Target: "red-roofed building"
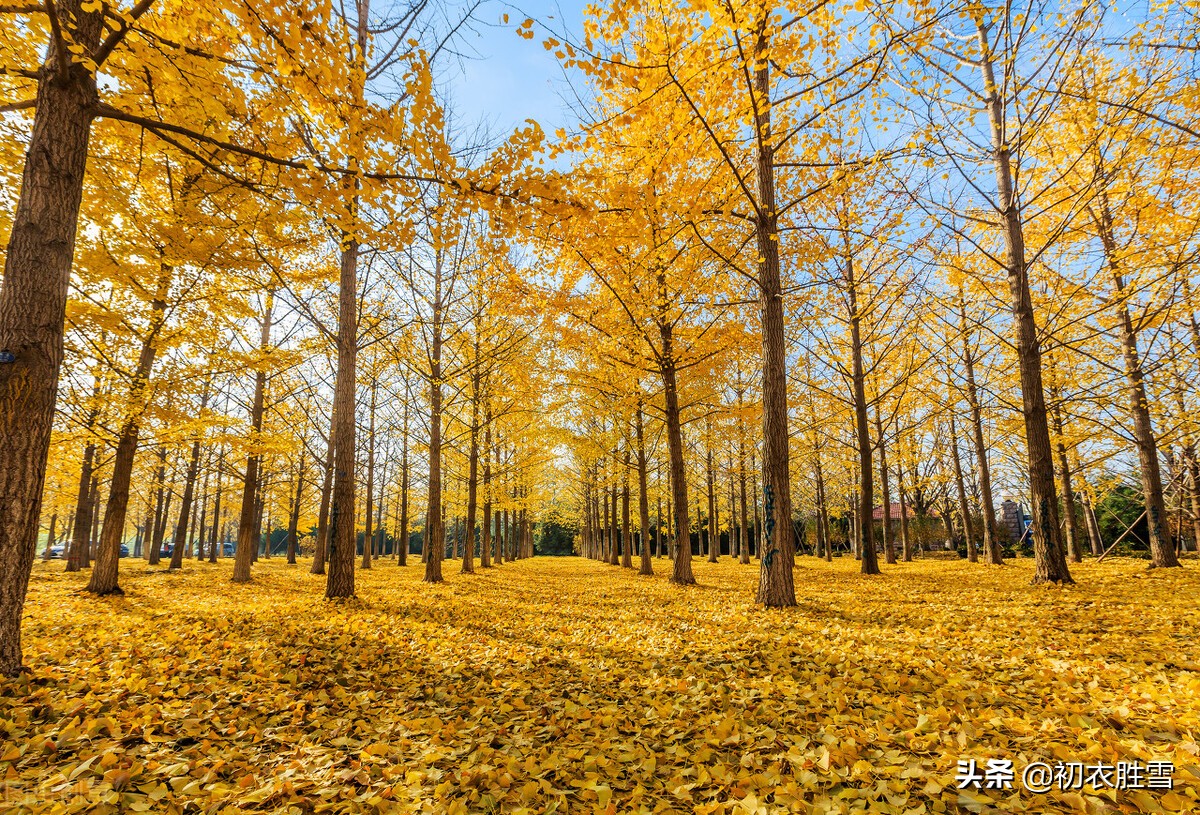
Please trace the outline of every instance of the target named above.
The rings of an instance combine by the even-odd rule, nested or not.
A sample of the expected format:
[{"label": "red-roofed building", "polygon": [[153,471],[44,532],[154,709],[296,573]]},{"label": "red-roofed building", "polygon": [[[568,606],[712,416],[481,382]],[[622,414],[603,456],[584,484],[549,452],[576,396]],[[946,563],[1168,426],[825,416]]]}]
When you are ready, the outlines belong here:
[{"label": "red-roofed building", "polygon": [[[895,502],[890,505],[890,519],[896,523],[900,520],[902,512],[901,503]],[[873,520],[878,521],[883,521],[883,506],[876,506],[873,511]],[[912,506],[907,506],[907,514],[910,519],[917,517],[915,512]],[[930,517],[940,517],[936,511],[931,508],[927,514]]]}]

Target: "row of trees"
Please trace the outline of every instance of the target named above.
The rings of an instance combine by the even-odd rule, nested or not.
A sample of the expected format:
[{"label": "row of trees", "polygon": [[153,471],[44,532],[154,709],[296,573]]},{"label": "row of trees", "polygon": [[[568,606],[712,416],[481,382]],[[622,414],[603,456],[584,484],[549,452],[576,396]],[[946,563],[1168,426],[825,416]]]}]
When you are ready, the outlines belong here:
[{"label": "row of trees", "polygon": [[[1037,581],[1072,582],[1069,563],[1100,547],[1098,500],[1133,478],[1141,495],[1152,566],[1174,566],[1200,515],[1193,401],[1200,352],[1193,299],[1196,213],[1186,191],[1196,171],[1194,19],[1172,10],[1119,34],[1102,4],[901,4],[793,6],[717,3],[629,6],[588,19],[582,38],[548,37],[568,67],[579,68],[594,92],[583,130],[563,145],[577,157],[574,181],[600,204],[593,216],[541,236],[542,252],[565,272],[557,293],[576,333],[574,379],[579,390],[597,394],[574,419],[582,526],[589,553],[613,560],[626,523],[615,507],[629,477],[642,484],[642,415],[661,417],[666,438],[668,524],[678,538],[673,580],[690,583],[691,530],[715,539],[714,458],[739,478],[749,451],[751,473],[762,478],[763,556],[759,601],[790,605],[792,523],[806,518],[819,551],[828,553],[839,518],[865,573],[878,573],[877,547],[889,562],[912,555],[911,516],[922,526],[935,510],[964,538],[970,558],[1001,564],[1006,533],[996,518],[1002,496],[1030,507]],[[762,410],[762,432],[746,446],[747,408]],[[714,445],[713,424],[728,428]]]},{"label": "row of trees", "polygon": [[912,557],[934,513],[960,527],[971,557],[1002,562],[997,500],[1027,496],[1038,582],[1068,582],[1103,489],[1136,472],[1153,565],[1174,566],[1185,519],[1200,523],[1192,388],[1200,362],[1193,279],[1196,115],[1193,20],[1170,8],[1123,32],[1096,2],[991,7],[975,3],[623,3],[591,11],[580,36],[548,31],[545,41],[580,87],[581,129],[547,142],[535,122],[498,142],[461,133],[435,95],[432,66],[477,8],[316,0],[280,7],[238,0],[203,7],[142,0],[127,8],[83,0],[1,7],[4,218],[11,222],[0,315],[0,673],[20,668],[19,620],[41,525],[70,530],[69,568],[91,560],[90,591],[119,592],[119,547],[131,538],[154,557],[166,539],[178,568],[190,540],[214,542],[237,529],[236,581],[248,581],[264,519],[288,518],[289,540],[314,529],[314,564],[331,598],[353,596],[355,568],[370,567],[380,530],[423,529],[426,580],[440,581],[448,526],[462,517],[464,568],[528,554],[536,514],[574,515],[580,552],[653,570],[652,551],[672,555],[671,580],[693,583],[691,531],[701,532],[698,551],[718,558],[723,525],[739,558],[759,557],[759,603],[794,606],[793,563],[800,519],[823,557],[844,539],[871,575],[883,558]]}]

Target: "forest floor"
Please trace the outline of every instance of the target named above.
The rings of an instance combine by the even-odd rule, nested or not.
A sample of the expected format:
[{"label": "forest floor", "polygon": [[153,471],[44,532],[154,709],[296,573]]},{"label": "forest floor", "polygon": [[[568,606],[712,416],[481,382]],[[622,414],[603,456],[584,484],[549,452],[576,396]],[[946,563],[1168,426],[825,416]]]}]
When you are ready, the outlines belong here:
[{"label": "forest floor", "polygon": [[[401,568],[386,560],[357,575],[359,599],[339,605],[322,600],[324,580],[278,559],[256,563],[253,585],[230,584],[231,562],[187,565],[181,574],[122,560],[124,597],[96,599],[82,592],[87,576],[63,574],[61,562],[36,564],[27,605],[24,644],[30,675],[0,682],[0,812],[532,813],[1019,812],[1200,812],[1200,653],[1200,567],[1148,572],[1143,561],[1122,560],[1073,566],[1077,587],[1031,587],[1032,562],[1024,559],[998,569],[951,560],[886,566],[883,577],[863,578],[849,557],[830,563],[798,559],[796,609],[764,611],[753,603],[758,565],[695,563],[698,587],[682,589],[666,583],[667,560],[656,560],[653,579],[578,558],[536,558],[465,576],[449,561],[444,585],[422,584],[420,563]],[[1035,793],[1021,787],[1022,767],[1036,762],[1174,762],[1173,791],[1094,789]],[[958,790],[957,760],[1012,759],[1016,782],[1011,790]]]}]

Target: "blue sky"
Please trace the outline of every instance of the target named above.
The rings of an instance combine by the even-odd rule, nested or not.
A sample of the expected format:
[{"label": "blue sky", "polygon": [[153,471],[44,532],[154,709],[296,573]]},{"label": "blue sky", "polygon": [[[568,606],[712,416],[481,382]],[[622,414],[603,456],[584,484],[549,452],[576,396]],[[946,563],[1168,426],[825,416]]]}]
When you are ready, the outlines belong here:
[{"label": "blue sky", "polygon": [[[548,33],[545,25],[556,31],[567,30],[575,39],[581,29],[583,1],[564,0],[562,6],[552,0],[524,0],[515,4],[488,0],[475,15],[479,23],[460,37],[459,50],[468,56],[459,62],[448,61],[442,64],[443,79],[461,127],[481,121],[492,135],[501,137],[531,118],[537,120],[550,136],[557,127],[569,126],[576,120],[562,100],[570,97],[559,62],[541,43]],[[527,40],[517,36],[516,27],[529,16],[543,24],[536,27],[534,40]],[[504,13],[509,15],[508,25],[501,24]]]}]

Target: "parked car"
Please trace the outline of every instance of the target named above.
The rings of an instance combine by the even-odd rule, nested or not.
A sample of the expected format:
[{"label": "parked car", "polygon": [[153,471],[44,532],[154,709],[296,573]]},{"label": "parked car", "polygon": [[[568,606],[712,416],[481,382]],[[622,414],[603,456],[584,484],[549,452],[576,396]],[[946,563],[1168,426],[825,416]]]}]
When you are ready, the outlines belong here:
[{"label": "parked car", "polygon": [[50,557],[53,559],[61,559],[65,557],[65,545],[60,544],[51,547],[50,552]]},{"label": "parked car", "polygon": [[235,554],[235,543],[227,541],[222,543],[222,557],[233,557]]},{"label": "parked car", "polygon": [[119,557],[124,558],[129,557],[130,553],[129,548],[127,544],[122,543],[119,548]]}]

